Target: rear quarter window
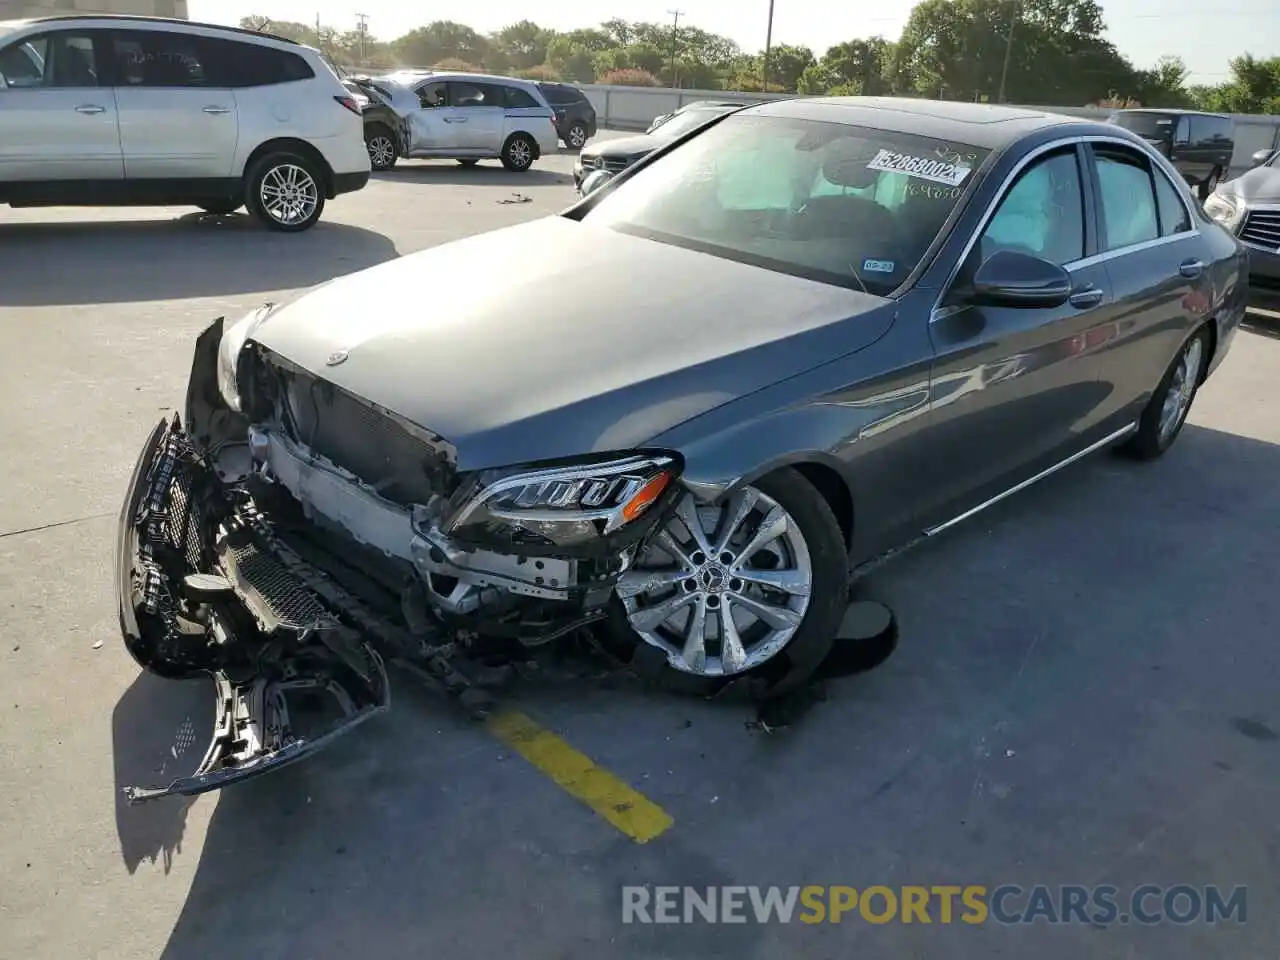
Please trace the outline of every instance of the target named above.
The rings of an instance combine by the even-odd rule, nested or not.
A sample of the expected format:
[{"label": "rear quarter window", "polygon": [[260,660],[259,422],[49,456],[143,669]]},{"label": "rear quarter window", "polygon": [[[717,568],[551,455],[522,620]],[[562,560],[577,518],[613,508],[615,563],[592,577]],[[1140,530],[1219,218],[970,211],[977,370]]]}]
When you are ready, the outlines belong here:
[{"label": "rear quarter window", "polygon": [[242,88],[274,85],[311,79],[315,76],[314,70],[301,55],[250,43],[210,38],[200,38],[209,72],[216,85]]}]

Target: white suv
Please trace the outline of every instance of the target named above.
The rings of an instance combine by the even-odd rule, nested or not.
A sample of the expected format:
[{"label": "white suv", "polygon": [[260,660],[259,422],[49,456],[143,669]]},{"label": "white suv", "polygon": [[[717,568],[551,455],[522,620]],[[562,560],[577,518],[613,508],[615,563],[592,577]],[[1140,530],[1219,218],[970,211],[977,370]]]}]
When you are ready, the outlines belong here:
[{"label": "white suv", "polygon": [[91,15],[0,22],[0,202],[19,207],[58,205],[116,206],[190,204],[220,215],[246,206],[272,229],[291,232],[306,230],[320,218],[326,199],[365,187],[372,171],[363,136],[360,106],[319,51],[290,41],[245,30],[146,17]]},{"label": "white suv", "polygon": [[[510,77],[438,71],[394,74],[363,84],[368,94],[381,100],[384,110],[366,109],[365,123],[367,146],[376,170],[392,167],[397,156],[430,159],[455,159],[468,167],[483,159],[499,159],[509,171],[526,171],[545,153],[557,153],[559,144],[554,111],[535,82]],[[398,129],[393,130],[386,114],[388,110],[399,116]]]}]

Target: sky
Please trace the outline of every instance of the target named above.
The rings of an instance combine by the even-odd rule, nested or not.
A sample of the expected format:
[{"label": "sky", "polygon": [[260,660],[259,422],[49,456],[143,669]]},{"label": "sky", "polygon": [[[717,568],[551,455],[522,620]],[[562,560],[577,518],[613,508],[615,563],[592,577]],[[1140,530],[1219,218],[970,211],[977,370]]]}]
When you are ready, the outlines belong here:
[{"label": "sky", "polygon": [[[582,7],[559,0],[473,0],[459,7],[432,7],[399,0],[187,0],[191,19],[232,24],[253,13],[283,20],[314,22],[318,14],[324,24],[341,29],[355,29],[357,13],[367,14],[370,35],[389,40],[434,19],[454,19],[485,34],[523,18],[560,31],[584,27],[615,17],[628,20],[671,22],[673,9],[681,9],[681,21],[731,38],[748,52],[764,48],[769,0],[606,0],[588,16]],[[1151,67],[1162,54],[1181,55],[1191,71],[1190,83],[1218,84],[1229,76],[1228,59],[1247,51],[1261,57],[1280,55],[1280,0],[1237,0],[1225,10],[1202,0],[1101,0],[1110,40],[1138,67]],[[830,0],[775,0],[773,42],[807,45],[819,56],[831,45],[850,39],[880,35],[896,40],[916,0],[885,0],[859,6],[875,16],[863,16],[853,4],[838,4]]]}]

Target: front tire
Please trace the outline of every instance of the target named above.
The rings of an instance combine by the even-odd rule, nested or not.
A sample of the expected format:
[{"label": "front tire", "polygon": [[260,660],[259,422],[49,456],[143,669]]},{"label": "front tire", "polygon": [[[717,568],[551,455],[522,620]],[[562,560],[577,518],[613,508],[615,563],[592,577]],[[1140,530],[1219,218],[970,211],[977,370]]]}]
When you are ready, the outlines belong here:
[{"label": "front tire", "polygon": [[1154,392],[1139,421],[1139,429],[1121,449],[1125,453],[1139,460],[1152,460],[1164,454],[1173,444],[1182,430],[1207,366],[1209,358],[1209,338],[1207,330],[1202,327],[1182,347]]},{"label": "front tire", "polygon": [[532,165],[537,152],[537,147],[531,138],[524,134],[517,133],[509,137],[502,150],[501,159],[504,166],[507,170],[517,172],[526,172]]},{"label": "front tire", "polygon": [[701,506],[686,493],[667,523],[650,541],[616,587],[607,631],[610,648],[622,661],[633,664],[646,659],[660,667],[651,671],[663,685],[685,692],[708,695],[734,679],[748,678],[747,691],[759,700],[792,691],[811,677],[832,648],[848,600],[848,564],[844,537],[833,512],[823,496],[798,472],[787,468],[765,476],[715,506]]},{"label": "front tire", "polygon": [[365,129],[365,140],[370,159],[372,169],[379,172],[393,169],[398,159],[398,153],[395,140],[390,130],[380,124],[375,124]]},{"label": "front tire", "polygon": [[264,156],[253,165],[246,178],[246,205],[269,228],[283,232],[299,232],[309,229],[319,220],[325,205],[325,194],[322,177],[312,161],[299,154],[281,151]]},{"label": "front tire", "polygon": [[1221,170],[1216,167],[1200,185],[1199,190],[1199,198],[1202,202],[1208,198],[1214,191],[1218,185],[1221,179]]}]

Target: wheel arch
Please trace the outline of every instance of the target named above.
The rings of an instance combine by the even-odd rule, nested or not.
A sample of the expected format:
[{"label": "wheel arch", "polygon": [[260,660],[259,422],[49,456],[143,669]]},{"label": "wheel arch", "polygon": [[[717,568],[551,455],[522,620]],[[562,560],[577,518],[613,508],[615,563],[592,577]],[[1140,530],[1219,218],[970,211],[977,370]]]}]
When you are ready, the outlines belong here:
[{"label": "wheel arch", "polygon": [[830,507],[840,527],[847,549],[852,549],[856,519],[853,492],[844,464],[830,454],[820,451],[801,451],[780,456],[763,464],[725,485],[719,494],[727,493],[750,484],[763,477],[788,468],[795,470],[813,486]]},{"label": "wheel arch", "polygon": [[334,171],[322,153],[311,144],[302,139],[290,137],[282,137],[266,141],[258,146],[247,158],[244,169],[244,174],[246,178],[259,160],[273,152],[292,152],[304,157],[316,165],[322,177],[326,199],[334,199],[336,195]]}]

